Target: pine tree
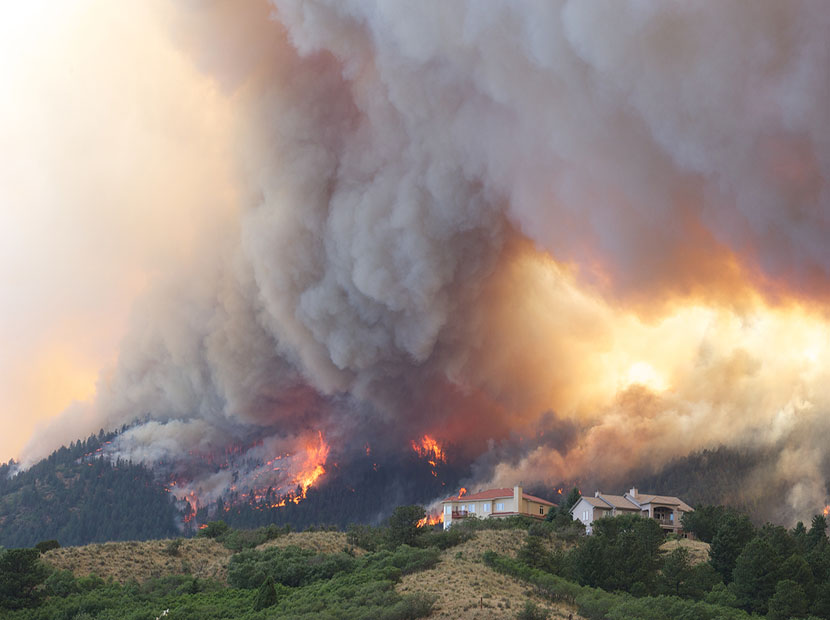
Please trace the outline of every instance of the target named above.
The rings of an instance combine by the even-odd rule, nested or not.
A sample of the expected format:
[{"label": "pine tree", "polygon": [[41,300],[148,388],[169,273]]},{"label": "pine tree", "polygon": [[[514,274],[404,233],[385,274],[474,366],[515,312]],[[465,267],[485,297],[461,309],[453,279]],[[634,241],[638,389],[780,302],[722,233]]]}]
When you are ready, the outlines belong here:
[{"label": "pine tree", "polygon": [[268,577],[261,585],[257,591],[254,600],[254,610],[259,611],[275,605],[278,599],[273,578]]},{"label": "pine tree", "polygon": [[731,582],[733,570],[738,557],[744,548],[754,535],[754,529],[747,516],[733,514],[726,514],[721,522],[710,546],[710,561],[712,565],[722,576],[725,583]]},{"label": "pine tree", "polygon": [[741,605],[748,610],[759,613],[766,613],[768,600],[774,593],[779,574],[780,558],[768,541],[760,537],[756,537],[746,546],[737,559],[733,574],[735,592]]},{"label": "pine tree", "polygon": [[803,618],[807,613],[807,598],[801,586],[791,579],[786,579],[779,582],[775,588],[775,592],[769,603],[769,611],[767,618],[771,620],[786,620],[790,618]]},{"label": "pine tree", "polygon": [[48,575],[48,570],[39,560],[40,552],[36,549],[10,549],[0,554],[0,608],[13,609],[37,606],[43,600],[43,591],[39,586],[43,583]]}]

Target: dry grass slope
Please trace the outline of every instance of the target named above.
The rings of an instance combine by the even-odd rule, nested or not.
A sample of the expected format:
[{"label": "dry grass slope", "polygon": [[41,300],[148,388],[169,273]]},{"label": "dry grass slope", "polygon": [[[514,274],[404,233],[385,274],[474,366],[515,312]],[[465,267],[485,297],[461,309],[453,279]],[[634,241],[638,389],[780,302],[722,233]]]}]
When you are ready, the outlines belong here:
[{"label": "dry grass slope", "polygon": [[701,541],[685,539],[678,540],[671,540],[664,543],[660,546],[661,551],[668,553],[674,549],[680,547],[686,548],[689,552],[691,564],[696,565],[708,561],[710,544]]},{"label": "dry grass slope", "polygon": [[[280,547],[296,546],[305,549],[328,554],[341,552],[345,548],[350,546],[347,542],[345,533],[341,532],[293,532],[262,544],[256,548],[260,550],[275,546]],[[363,553],[362,549],[355,549],[356,553]]]},{"label": "dry grass slope", "polygon": [[571,614],[574,620],[581,618],[572,607],[548,601],[536,595],[529,586],[492,570],[483,563],[481,556],[487,549],[502,554],[515,555],[524,543],[526,532],[513,530],[499,531],[478,531],[475,538],[463,544],[443,552],[440,562],[434,569],[405,576],[396,588],[402,595],[421,592],[438,596],[432,618],[450,618],[462,620],[485,619],[514,619],[528,599],[549,611],[551,619],[568,619]]},{"label": "dry grass slope", "polygon": [[[433,618],[451,618],[459,620],[486,619],[514,619],[528,599],[549,610],[551,619],[581,619],[574,608],[550,602],[535,594],[529,586],[492,570],[483,564],[481,557],[487,549],[514,556],[523,545],[527,533],[517,530],[482,530],[466,543],[442,552],[441,561],[434,569],[405,576],[396,588],[403,594],[421,592],[436,595],[437,601]],[[172,541],[119,542],[60,548],[46,553],[43,560],[56,568],[70,570],[78,576],[94,574],[123,583],[132,579],[142,582],[152,578],[175,574],[191,574],[198,577],[226,581],[228,563],[232,553],[213,539],[180,539],[177,556],[168,552]],[[260,545],[259,549],[275,546],[283,547],[293,545],[323,553],[337,553],[347,546],[345,533],[339,532],[300,532],[287,535]]]},{"label": "dry grass slope", "polygon": [[211,539],[196,538],[192,539],[182,539],[176,555],[172,555],[167,551],[172,541],[168,540],[116,542],[61,548],[49,551],[43,557],[48,564],[60,570],[70,570],[77,576],[96,575],[105,579],[112,577],[115,581],[124,583],[132,579],[142,582],[153,578],[176,574],[191,574],[196,577],[214,579],[225,582],[231,552],[222,545]]}]

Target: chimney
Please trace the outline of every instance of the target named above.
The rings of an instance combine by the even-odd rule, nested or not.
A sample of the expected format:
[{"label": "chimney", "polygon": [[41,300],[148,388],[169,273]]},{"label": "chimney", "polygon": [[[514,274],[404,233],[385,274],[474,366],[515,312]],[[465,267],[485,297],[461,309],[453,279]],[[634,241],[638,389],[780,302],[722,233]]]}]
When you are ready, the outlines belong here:
[{"label": "chimney", "polygon": [[519,486],[514,486],[513,490],[514,498],[516,505],[516,511],[521,512],[522,489],[521,482]]},{"label": "chimney", "polygon": [[638,491],[636,487],[632,487],[630,490],[629,494],[633,497],[636,498],[638,495]]}]

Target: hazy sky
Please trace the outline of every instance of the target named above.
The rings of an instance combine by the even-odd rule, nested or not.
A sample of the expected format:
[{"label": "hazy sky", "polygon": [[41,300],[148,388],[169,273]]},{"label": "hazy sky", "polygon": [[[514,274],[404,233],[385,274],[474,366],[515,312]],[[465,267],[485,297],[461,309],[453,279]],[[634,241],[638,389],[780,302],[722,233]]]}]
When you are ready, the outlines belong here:
[{"label": "hazy sky", "polygon": [[231,204],[224,179],[229,173],[227,104],[211,83],[173,47],[162,12],[153,2],[131,1],[120,3],[92,0],[28,1],[0,1],[0,136],[0,291],[0,460],[14,458],[41,421],[62,411],[74,400],[92,397],[99,370],[113,362],[134,300],[154,277],[187,258],[205,227],[217,225],[216,213]]}]

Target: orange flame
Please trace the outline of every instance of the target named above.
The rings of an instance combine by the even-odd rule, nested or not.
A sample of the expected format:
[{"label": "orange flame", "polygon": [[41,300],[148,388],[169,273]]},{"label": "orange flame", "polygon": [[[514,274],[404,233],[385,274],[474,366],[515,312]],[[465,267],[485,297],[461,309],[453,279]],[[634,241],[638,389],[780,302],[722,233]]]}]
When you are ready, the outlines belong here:
[{"label": "orange flame", "polygon": [[185,523],[190,522],[195,516],[197,512],[198,508],[198,498],[192,490],[189,494],[185,495],[184,499],[188,504],[190,509],[183,519]]},{"label": "orange flame", "polygon": [[329,447],[323,438],[322,433],[318,431],[318,445],[308,444],[306,447],[306,459],[302,471],[295,477],[295,482],[301,489],[301,496],[295,497],[295,503],[306,497],[307,490],[326,472],[324,465],[327,460],[329,452]]},{"label": "orange flame", "polygon": [[823,510],[823,514],[824,516],[828,516],[830,513],[830,505],[826,505]]},{"label": "orange flame", "polygon": [[[289,489],[283,490],[281,486],[262,488],[252,488],[248,491],[237,494],[237,485],[232,485],[228,488],[233,494],[223,506],[226,513],[230,510],[232,504],[249,501],[251,508],[257,510],[282,507],[289,501],[297,504],[306,498],[308,490],[327,472],[325,467],[329,454],[329,446],[324,439],[322,433],[318,431],[316,439],[309,439],[302,450],[292,453],[287,453],[275,456],[262,466],[278,472],[281,468],[272,466],[278,461],[288,462],[285,468],[290,477],[282,481],[294,485]],[[189,483],[185,480],[172,479],[166,487],[167,492],[175,492],[178,488],[184,493],[176,498],[182,501],[186,501],[188,506],[183,518],[185,524],[193,521],[200,506],[199,499],[194,491],[187,489]]]},{"label": "orange flame", "polygon": [[421,442],[411,441],[412,448],[419,456],[442,462],[446,462],[446,458],[445,453],[440,444],[435,439],[428,435],[424,435],[419,441]]},{"label": "orange flame", "polygon": [[434,477],[439,477],[436,471],[437,463],[446,463],[446,455],[444,450],[440,444],[432,437],[428,435],[424,435],[417,443],[415,440],[409,442],[413,450],[419,457],[426,459],[428,463],[432,468],[431,472]]},{"label": "orange flame", "polygon": [[439,513],[438,514],[425,516],[424,518],[418,521],[417,526],[418,527],[432,526],[443,522],[443,514]]},{"label": "orange flame", "polygon": [[467,493],[467,489],[463,487],[461,487],[458,495],[459,499],[461,497]]}]

